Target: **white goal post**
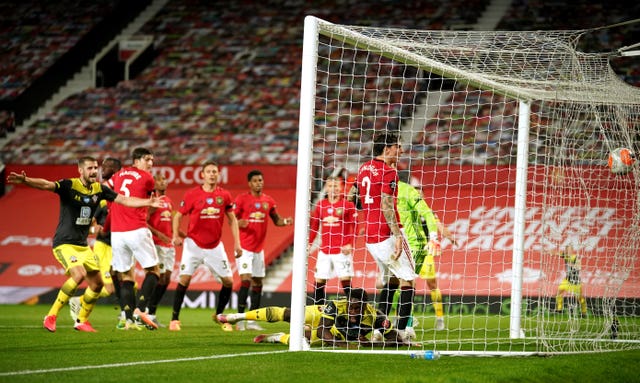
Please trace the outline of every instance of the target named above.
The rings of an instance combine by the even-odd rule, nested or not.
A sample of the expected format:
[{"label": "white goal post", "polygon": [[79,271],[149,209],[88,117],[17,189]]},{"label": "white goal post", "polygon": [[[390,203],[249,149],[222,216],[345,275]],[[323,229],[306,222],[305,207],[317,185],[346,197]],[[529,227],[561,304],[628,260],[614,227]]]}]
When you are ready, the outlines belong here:
[{"label": "white goal post", "polygon": [[[400,176],[420,189],[425,199],[457,241],[441,237],[443,253],[437,260],[439,299],[422,279],[417,281],[414,311],[416,336],[425,349],[436,349],[444,354],[521,355],[632,349],[640,347],[640,171],[637,161],[627,175],[613,175],[606,166],[609,151],[624,146],[640,154],[640,90],[620,81],[609,65],[608,56],[581,52],[575,47],[584,31],[423,31],[406,29],[337,25],[308,15],[305,20],[302,64],[292,289],[290,351],[304,350],[304,309],[313,294],[315,253],[308,251],[310,213],[328,175],[342,173],[348,186],[361,164],[370,159],[373,135],[385,131],[398,132],[406,152],[398,166]],[[365,288],[373,300],[377,300],[377,267],[358,236],[353,258],[355,269],[352,286]],[[434,330],[433,300],[443,300],[446,329]],[[379,346],[358,348],[355,352],[409,353],[408,349]],[[326,286],[328,296],[340,296],[340,287],[335,277]],[[331,347],[313,344],[311,350],[342,351]],[[565,272],[576,269],[580,276],[580,284]]]}]

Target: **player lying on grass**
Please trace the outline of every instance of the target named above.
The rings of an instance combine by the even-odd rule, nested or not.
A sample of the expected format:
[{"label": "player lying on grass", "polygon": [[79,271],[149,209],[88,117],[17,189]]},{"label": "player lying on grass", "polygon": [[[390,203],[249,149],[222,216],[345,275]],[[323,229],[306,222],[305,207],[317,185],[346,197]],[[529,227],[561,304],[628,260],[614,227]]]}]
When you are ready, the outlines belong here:
[{"label": "player lying on grass", "polygon": [[[362,346],[382,345],[387,346],[411,346],[420,347],[422,344],[404,341],[401,336],[392,326],[386,316],[369,303],[367,294],[362,288],[355,288],[350,290],[349,298],[328,301],[325,305],[315,305],[307,306],[305,310],[305,338],[312,343],[322,342],[331,346],[347,347],[351,344]],[[290,321],[291,312],[289,308],[281,307],[267,307],[242,313],[217,315],[217,320],[222,323],[235,323],[242,320],[251,320],[271,322]],[[289,334],[281,333],[261,334],[254,338],[254,342],[259,343],[263,342],[289,344]],[[373,330],[377,330],[384,334],[383,340],[379,342],[370,341],[368,336]]]}]

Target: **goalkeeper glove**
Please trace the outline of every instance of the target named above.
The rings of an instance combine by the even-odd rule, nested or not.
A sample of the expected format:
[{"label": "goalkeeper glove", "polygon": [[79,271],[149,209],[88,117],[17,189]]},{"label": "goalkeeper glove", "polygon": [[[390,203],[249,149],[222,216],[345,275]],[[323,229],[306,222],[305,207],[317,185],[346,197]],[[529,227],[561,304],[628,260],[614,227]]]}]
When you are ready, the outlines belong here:
[{"label": "goalkeeper glove", "polygon": [[427,255],[431,255],[435,257],[440,256],[441,254],[441,247],[440,243],[437,238],[437,234],[435,235],[430,235],[430,239],[425,248]]}]

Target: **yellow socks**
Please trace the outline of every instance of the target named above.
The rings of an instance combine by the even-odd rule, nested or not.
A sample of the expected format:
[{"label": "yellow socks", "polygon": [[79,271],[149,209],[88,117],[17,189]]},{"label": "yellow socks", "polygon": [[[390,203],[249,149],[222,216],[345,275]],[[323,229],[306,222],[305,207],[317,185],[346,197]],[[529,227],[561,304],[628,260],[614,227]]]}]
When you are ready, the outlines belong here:
[{"label": "yellow socks", "polygon": [[285,307],[267,307],[249,311],[245,313],[245,320],[252,320],[270,322],[275,322],[284,321]]},{"label": "yellow socks", "polygon": [[581,313],[586,315],[587,314],[587,310],[586,299],[582,296],[580,296],[579,301],[581,308]]},{"label": "yellow socks", "polygon": [[100,295],[100,292],[95,292],[89,288],[87,288],[84,294],[80,300],[81,304],[81,308],[78,315],[78,320],[82,323],[86,322],[90,313],[93,309]]},{"label": "yellow socks", "polygon": [[60,289],[56,299],[52,305],[47,315],[57,316],[61,308],[68,303],[69,299],[74,295],[76,291],[78,286],[76,282],[71,278],[68,278],[64,283]]},{"label": "yellow socks", "polygon": [[563,297],[560,295],[559,294],[556,298],[556,311],[562,311],[563,307]]},{"label": "yellow socks", "polygon": [[443,310],[442,295],[439,289],[437,287],[436,289],[432,289],[430,293],[436,316],[437,317],[443,317]]}]

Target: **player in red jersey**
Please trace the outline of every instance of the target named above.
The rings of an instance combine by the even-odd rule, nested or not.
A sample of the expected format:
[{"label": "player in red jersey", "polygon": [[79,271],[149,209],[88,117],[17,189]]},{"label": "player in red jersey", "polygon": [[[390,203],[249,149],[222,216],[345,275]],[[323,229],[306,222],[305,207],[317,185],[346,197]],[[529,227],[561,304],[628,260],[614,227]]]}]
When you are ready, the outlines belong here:
[{"label": "player in red jersey", "polygon": [[400,295],[398,312],[399,316],[398,328],[403,334],[411,315],[415,288],[414,281],[417,276],[414,270],[413,260],[401,226],[396,204],[398,176],[395,166],[403,151],[397,134],[387,132],[374,136],[373,149],[373,159],[365,163],[360,167],[355,184],[349,194],[358,196],[359,202],[364,212],[364,217],[367,249],[376,262],[385,284],[381,292],[378,304],[381,311],[387,316],[393,301],[391,291],[395,292],[394,288],[389,286],[399,286],[401,291]]},{"label": "player in red jersey", "polygon": [[327,179],[325,184],[326,198],[318,202],[311,215],[310,223],[309,244],[313,244],[320,230],[321,237],[320,246],[316,262],[314,304],[323,305],[326,297],[325,288],[328,279],[336,275],[340,280],[345,296],[349,296],[352,278],[354,274],[353,257],[353,251],[355,239],[355,229],[357,221],[357,213],[354,203],[343,198],[343,183],[341,178],[333,176]]},{"label": "player in red jersey", "polygon": [[164,295],[171,280],[171,276],[174,268],[176,252],[172,241],[173,237],[172,221],[174,213],[173,203],[170,197],[166,193],[168,182],[165,176],[161,174],[154,175],[155,185],[155,192],[158,199],[163,203],[163,207],[155,209],[153,208],[149,209],[148,218],[148,225],[153,235],[153,239],[159,259],[159,264],[160,278],[148,305],[148,313],[152,321],[159,325],[156,316],[157,306]]},{"label": "player in red jersey", "polygon": [[[125,312],[126,322],[126,328],[137,328],[136,322],[141,321],[152,329],[158,327],[146,313],[146,308],[159,279],[158,257],[147,222],[148,208],[129,208],[118,205],[113,205],[110,210],[111,220],[113,264],[114,271],[120,273],[121,279],[120,299]],[[114,190],[127,196],[135,196],[141,198],[147,198],[153,194],[155,185],[154,179],[150,172],[153,165],[154,158],[153,154],[149,149],[138,147],[132,151],[133,166],[123,168],[112,177]],[[135,277],[135,264],[136,260],[142,266],[146,274],[137,298],[137,305],[134,291]]]},{"label": "player in red jersey", "polygon": [[[283,218],[278,214],[275,200],[270,196],[263,193],[264,183],[263,174],[258,170],[251,170],[247,176],[250,191],[237,195],[235,202],[235,210],[240,230],[240,239],[242,247],[242,256],[236,260],[239,274],[241,278],[241,285],[238,295],[238,312],[244,312],[247,305],[247,299],[251,287],[251,310],[259,308],[262,291],[262,281],[266,274],[266,269],[264,257],[264,246],[268,224],[267,218],[271,219],[276,226],[292,225],[293,221],[291,217]],[[239,322],[238,329],[262,330],[262,328],[253,322]]]},{"label": "player in red jersey", "polygon": [[[236,258],[242,255],[237,220],[233,210],[233,200],[230,193],[218,185],[220,174],[218,164],[212,161],[207,161],[202,165],[201,176],[204,184],[190,189],[185,193],[178,209],[173,218],[173,242],[175,246],[184,245],[183,250],[180,271],[179,282],[175,293],[172,316],[169,331],[181,331],[179,316],[183,301],[192,276],[198,267],[203,264],[221,281],[222,285],[218,298],[214,320],[217,314],[221,314],[230,300],[233,284],[233,273],[223,244],[221,240],[223,223],[226,215],[234,240],[234,250]],[[186,215],[189,219],[189,223],[186,238],[180,237],[180,228],[182,217]],[[231,326],[223,323],[223,329],[231,331]]]}]

